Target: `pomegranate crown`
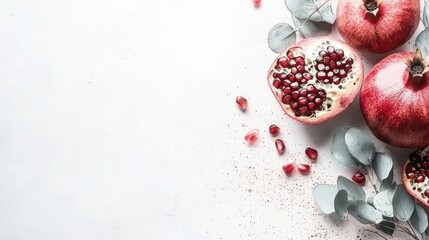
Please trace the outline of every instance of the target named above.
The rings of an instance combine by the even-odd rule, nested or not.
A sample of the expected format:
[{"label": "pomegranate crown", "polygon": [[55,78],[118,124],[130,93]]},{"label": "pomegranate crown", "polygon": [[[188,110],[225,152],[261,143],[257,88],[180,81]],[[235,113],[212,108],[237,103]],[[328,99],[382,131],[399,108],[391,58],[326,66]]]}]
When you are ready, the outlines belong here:
[{"label": "pomegranate crown", "polygon": [[411,59],[407,58],[403,60],[407,66],[407,70],[411,75],[414,78],[421,78],[425,73],[429,71],[429,57],[427,57],[423,59],[421,52],[419,48],[416,48],[416,49],[412,58]]},{"label": "pomegranate crown", "polygon": [[365,13],[368,13],[374,16],[376,16],[379,11],[379,5],[384,1],[382,0],[363,0],[363,4],[361,5],[361,9],[365,10]]}]

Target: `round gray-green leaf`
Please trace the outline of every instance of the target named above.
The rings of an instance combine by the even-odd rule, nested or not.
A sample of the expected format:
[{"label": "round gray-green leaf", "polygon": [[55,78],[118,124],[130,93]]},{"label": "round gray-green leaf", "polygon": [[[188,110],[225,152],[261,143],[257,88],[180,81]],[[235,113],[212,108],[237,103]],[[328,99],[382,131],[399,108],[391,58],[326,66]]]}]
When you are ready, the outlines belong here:
[{"label": "round gray-green leaf", "polygon": [[372,161],[372,167],[374,171],[381,182],[382,181],[388,178],[393,169],[393,162],[391,158],[387,155],[383,153],[379,152],[375,153],[374,159]]},{"label": "round gray-green leaf", "polygon": [[389,217],[393,217],[393,209],[391,201],[389,199],[388,192],[386,191],[382,192],[380,192],[374,197],[373,202],[373,206],[383,214],[384,216]]},{"label": "round gray-green leaf", "polygon": [[357,167],[358,165],[357,163],[351,155],[345,141],[345,136],[346,132],[350,129],[347,127],[341,127],[336,130],[336,131],[333,137],[332,146],[332,153],[335,159],[336,159],[343,164],[349,167]]},{"label": "round gray-green leaf", "polygon": [[415,40],[414,47],[414,51],[417,47],[418,48],[421,50],[422,55],[424,58],[429,56],[429,28],[427,28],[418,35]]},{"label": "round gray-green leaf", "polygon": [[[326,22],[332,24],[335,22],[335,16],[332,10],[332,7],[330,2],[325,3],[324,4],[325,0],[313,1],[315,0],[285,0],[285,3],[288,9],[294,17],[304,20],[308,18],[312,21],[317,22]],[[316,8],[320,7],[320,9]]]},{"label": "round gray-green leaf", "polygon": [[344,190],[340,190],[336,195],[334,201],[335,212],[336,212],[338,216],[342,217],[346,215],[347,214],[348,196],[347,192]]},{"label": "round gray-green leaf", "polygon": [[411,216],[414,211],[415,207],[415,203],[413,199],[407,192],[402,184],[398,185],[392,200],[393,212],[395,217],[403,221],[407,221]]},{"label": "round gray-green leaf", "polygon": [[338,191],[341,190],[345,190],[351,198],[356,199],[365,200],[366,198],[365,192],[363,190],[361,186],[346,178],[342,176],[338,176],[337,181],[337,187]]},{"label": "round gray-green leaf", "polygon": [[373,158],[375,154],[375,148],[373,143],[367,134],[360,130],[356,128],[350,128],[345,135],[345,142],[349,150],[351,155],[358,161],[362,164],[366,165],[370,165]]},{"label": "round gray-green leaf", "polygon": [[393,197],[395,193],[397,187],[397,183],[396,182],[390,183],[389,178],[384,180],[383,180],[380,188],[380,192],[386,192],[388,196],[389,201],[391,202],[393,201]]},{"label": "round gray-green leaf", "polygon": [[306,38],[320,36],[324,36],[329,35],[332,31],[332,24],[324,22],[317,22],[309,20],[306,23],[305,20],[299,19],[293,16],[292,15],[293,22],[297,30]]},{"label": "round gray-green leaf", "polygon": [[370,205],[366,202],[361,200],[353,200],[349,202],[348,207],[347,209],[349,214],[353,216],[359,221],[362,223],[367,224],[369,223],[374,224],[380,223],[383,219],[381,212],[377,211],[374,207]]},{"label": "round gray-green leaf", "polygon": [[297,42],[296,41],[296,32],[293,27],[286,23],[279,23],[275,25],[274,25],[270,31],[269,30],[268,39],[268,43],[269,47],[273,52],[278,53],[282,52],[283,50]]},{"label": "round gray-green leaf", "polygon": [[428,216],[425,210],[419,205],[415,205],[415,209],[411,217],[410,218],[411,225],[419,232],[422,233],[428,228]]},{"label": "round gray-green leaf", "polygon": [[331,214],[335,212],[335,207],[334,205],[335,197],[337,193],[337,189],[335,186],[327,184],[320,184],[316,186],[315,186],[312,192],[313,193],[313,197],[316,204],[323,213],[327,214]]},{"label": "round gray-green leaf", "polygon": [[429,28],[429,6],[428,1],[426,1],[423,12],[423,23],[425,27],[425,28]]}]

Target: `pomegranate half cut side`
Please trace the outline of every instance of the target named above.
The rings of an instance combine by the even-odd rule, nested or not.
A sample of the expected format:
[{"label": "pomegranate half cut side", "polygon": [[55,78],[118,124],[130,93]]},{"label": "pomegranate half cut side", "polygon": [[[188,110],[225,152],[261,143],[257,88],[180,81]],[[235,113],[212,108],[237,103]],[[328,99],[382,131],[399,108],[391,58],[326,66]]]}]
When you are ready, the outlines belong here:
[{"label": "pomegranate half cut side", "polygon": [[339,114],[351,104],[358,93],[362,84],[364,71],[362,61],[357,52],[345,43],[335,39],[324,37],[316,37],[303,40],[282,52],[276,59],[270,68],[268,75],[268,83],[272,92],[282,108],[287,115],[294,119],[304,123],[315,124],[323,122]]},{"label": "pomegranate half cut side", "polygon": [[405,162],[402,172],[402,180],[405,188],[407,192],[411,195],[418,201],[427,209],[429,209],[429,147],[425,147],[427,148],[417,150],[410,154],[408,158]]}]

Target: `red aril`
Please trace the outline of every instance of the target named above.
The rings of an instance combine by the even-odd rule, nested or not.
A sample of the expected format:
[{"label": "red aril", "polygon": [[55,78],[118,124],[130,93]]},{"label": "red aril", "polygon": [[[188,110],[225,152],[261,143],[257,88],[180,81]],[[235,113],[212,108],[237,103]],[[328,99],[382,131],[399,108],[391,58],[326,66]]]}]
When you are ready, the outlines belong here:
[{"label": "red aril", "polygon": [[356,52],[349,46],[341,41],[330,38],[322,37],[304,39],[281,53],[272,65],[268,73],[268,83],[275,97],[287,115],[301,122],[314,124],[323,122],[337,115],[349,106],[359,91],[363,78],[363,66],[361,60]]},{"label": "red aril", "polygon": [[280,128],[274,124],[273,124],[269,127],[269,131],[272,136],[277,136],[279,134],[280,130]]},{"label": "red aril", "polygon": [[276,139],[275,141],[275,145],[279,155],[283,155],[286,149],[284,142],[280,139]]},{"label": "red aril", "polygon": [[358,171],[353,175],[352,180],[357,183],[363,185],[365,185],[366,179],[365,175],[359,171]]},{"label": "red aril", "polygon": [[246,112],[248,101],[247,103],[247,99],[241,96],[238,96],[236,99],[236,103],[239,109],[244,112],[245,110]]},{"label": "red aril", "polygon": [[290,163],[284,166],[283,167],[283,171],[284,171],[286,175],[290,175],[292,173],[296,166],[295,163]]},{"label": "red aril", "polygon": [[416,0],[359,0],[339,0],[337,10],[336,22],[339,32],[346,41],[352,46],[360,50],[367,50],[374,53],[383,53],[388,52],[404,44],[413,34],[417,28],[420,21],[420,1]]},{"label": "red aril", "polygon": [[258,129],[254,129],[250,131],[246,134],[245,139],[246,142],[251,145],[255,143],[257,141],[259,133],[259,130]]},{"label": "red aril", "polygon": [[298,164],[297,166],[298,170],[301,174],[306,175],[310,173],[310,165],[306,164]]},{"label": "red aril", "polygon": [[261,3],[261,0],[253,0],[253,3],[255,8],[259,8]]},{"label": "red aril", "polygon": [[317,150],[309,147],[305,149],[305,153],[308,158],[314,161],[316,161],[318,157],[318,153]]},{"label": "red aril", "polygon": [[363,84],[360,96],[360,105],[365,120],[369,128],[376,137],[382,141],[398,147],[416,148],[429,145],[429,77],[427,72],[428,60],[422,60],[420,51],[416,50],[415,55],[411,52],[394,53],[385,58],[373,67],[366,78]]},{"label": "red aril", "polygon": [[405,188],[410,195],[411,195],[424,206],[429,209],[429,147],[425,147],[427,148],[417,150],[410,154],[404,164],[402,172],[402,180]]}]

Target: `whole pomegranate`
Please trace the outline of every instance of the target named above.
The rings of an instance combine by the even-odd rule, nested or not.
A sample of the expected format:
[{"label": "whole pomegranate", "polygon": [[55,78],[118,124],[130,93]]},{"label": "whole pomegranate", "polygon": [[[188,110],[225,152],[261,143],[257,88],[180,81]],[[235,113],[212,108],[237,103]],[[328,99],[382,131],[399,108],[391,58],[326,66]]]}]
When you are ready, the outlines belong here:
[{"label": "whole pomegranate", "polygon": [[339,32],[348,44],[360,50],[366,50],[375,53],[383,53],[388,52],[400,46],[410,39],[417,28],[420,20],[420,0],[366,0],[362,1],[358,0],[339,0],[338,4],[336,20]]},{"label": "whole pomegranate", "polygon": [[363,67],[362,62],[357,53],[349,46],[343,42],[330,38],[323,37],[304,39],[293,46],[287,49],[279,55],[270,68],[268,74],[268,83],[274,95],[287,115],[303,123],[319,123],[327,120],[338,114],[348,107],[358,93],[363,80]]},{"label": "whole pomegranate", "polygon": [[415,53],[409,52],[397,53],[390,55],[375,65],[366,78],[361,89],[360,100],[361,109],[365,120],[369,128],[376,137],[382,141],[398,147],[416,148],[429,145],[429,77],[426,71],[428,71],[428,60],[423,61],[419,50],[417,49]]},{"label": "whole pomegranate", "polygon": [[405,188],[410,195],[411,195],[423,205],[427,208],[429,208],[429,152],[429,147],[425,147],[427,148],[417,150],[409,155],[408,159],[405,161],[402,173],[402,180]]}]

